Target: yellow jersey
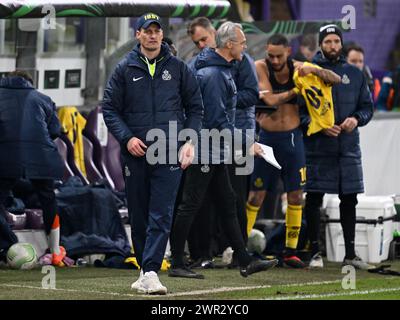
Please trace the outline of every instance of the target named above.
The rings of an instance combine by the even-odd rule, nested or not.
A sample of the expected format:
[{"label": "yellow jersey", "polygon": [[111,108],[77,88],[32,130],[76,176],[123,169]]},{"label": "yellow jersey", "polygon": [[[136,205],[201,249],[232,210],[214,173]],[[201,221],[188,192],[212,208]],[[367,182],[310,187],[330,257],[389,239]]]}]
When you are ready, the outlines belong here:
[{"label": "yellow jersey", "polygon": [[72,143],[74,147],[74,157],[75,163],[85,177],[87,176],[86,171],[84,157],[84,151],[83,136],[82,132],[86,124],[86,119],[81,115],[76,107],[72,106],[65,106],[57,109],[59,119],[64,131],[67,135],[69,139]]},{"label": "yellow jersey", "polygon": [[[307,132],[308,137],[309,136],[324,129],[333,127],[335,121],[332,94],[332,85],[326,83],[319,77],[311,73],[301,78],[296,70],[293,77],[294,83],[306,101],[306,105],[311,119]],[[311,63],[305,62],[304,65],[308,65],[316,68],[320,68],[319,66]]]}]

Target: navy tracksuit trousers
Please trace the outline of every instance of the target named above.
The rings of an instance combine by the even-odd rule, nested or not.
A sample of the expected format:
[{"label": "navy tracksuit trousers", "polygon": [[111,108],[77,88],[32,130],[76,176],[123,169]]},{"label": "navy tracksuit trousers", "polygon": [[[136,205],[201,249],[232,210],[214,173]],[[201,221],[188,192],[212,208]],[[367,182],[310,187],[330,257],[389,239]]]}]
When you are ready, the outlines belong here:
[{"label": "navy tracksuit trousers", "polygon": [[162,164],[151,165],[146,161],[146,157],[131,157],[123,159],[124,167],[124,174],[126,185],[126,191],[128,203],[128,210],[130,219],[132,240],[136,258],[143,271],[146,272],[153,271],[158,272],[161,267],[165,252],[171,228],[174,205],[182,174],[182,170],[179,165]]}]

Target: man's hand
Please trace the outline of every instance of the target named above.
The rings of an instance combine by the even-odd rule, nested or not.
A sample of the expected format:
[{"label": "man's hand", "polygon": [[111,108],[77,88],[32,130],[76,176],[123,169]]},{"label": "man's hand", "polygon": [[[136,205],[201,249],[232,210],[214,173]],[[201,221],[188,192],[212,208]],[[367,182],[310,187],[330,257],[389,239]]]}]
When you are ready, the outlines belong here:
[{"label": "man's hand", "polygon": [[261,156],[263,153],[263,151],[261,147],[258,143],[254,143],[249,149],[249,154],[252,156]]},{"label": "man's hand", "polygon": [[144,150],[148,148],[147,147],[140,139],[134,137],[130,139],[127,144],[127,148],[128,150],[133,156],[140,157],[144,156],[146,151]]},{"label": "man's hand", "polygon": [[183,170],[187,168],[187,167],[191,165],[194,159],[194,147],[190,142],[186,142],[181,148],[179,151],[179,162],[181,163],[181,167]]},{"label": "man's hand", "polygon": [[341,125],[340,124],[341,129],[348,133],[352,132],[357,126],[358,124],[358,120],[354,117],[349,117],[345,119]]},{"label": "man's hand", "polygon": [[326,135],[332,137],[338,137],[341,132],[342,128],[340,126],[336,125],[335,124],[332,128],[324,129],[321,131]]},{"label": "man's hand", "polygon": [[299,68],[303,66],[304,62],[299,61],[295,60],[293,60],[293,64],[295,69],[295,71],[300,69]]},{"label": "man's hand", "polygon": [[256,113],[255,118],[256,122],[260,123],[266,116],[266,114],[264,113]]}]

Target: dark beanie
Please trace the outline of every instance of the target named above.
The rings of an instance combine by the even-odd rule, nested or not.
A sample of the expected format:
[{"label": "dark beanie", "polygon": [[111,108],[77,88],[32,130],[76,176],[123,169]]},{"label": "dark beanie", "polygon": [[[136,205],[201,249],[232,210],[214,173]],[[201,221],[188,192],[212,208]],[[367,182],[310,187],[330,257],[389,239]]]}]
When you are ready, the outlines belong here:
[{"label": "dark beanie", "polygon": [[319,33],[319,45],[321,45],[324,38],[330,34],[334,34],[338,35],[340,39],[342,44],[343,44],[342,32],[337,25],[331,24],[330,24],[320,28]]}]

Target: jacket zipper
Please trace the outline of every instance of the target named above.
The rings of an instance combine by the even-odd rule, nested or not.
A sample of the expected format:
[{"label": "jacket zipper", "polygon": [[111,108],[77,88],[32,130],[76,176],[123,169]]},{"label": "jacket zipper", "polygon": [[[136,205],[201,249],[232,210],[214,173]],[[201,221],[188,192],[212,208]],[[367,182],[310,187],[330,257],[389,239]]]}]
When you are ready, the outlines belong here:
[{"label": "jacket zipper", "polygon": [[[154,93],[154,77],[156,74],[156,66],[154,72],[153,76],[150,72],[150,68],[149,70],[149,74],[151,78],[151,90],[152,108],[152,128],[155,128],[155,110]],[[147,63],[148,65],[148,60]],[[147,58],[146,59],[147,61]],[[155,62],[156,64],[156,61]],[[157,67],[157,64],[156,65]],[[148,67],[149,69],[149,66]]]},{"label": "jacket zipper", "polygon": [[151,91],[152,99],[151,97],[152,101],[152,128],[155,128],[155,110],[154,93],[155,95],[154,88],[154,77],[150,75],[151,77]]}]

